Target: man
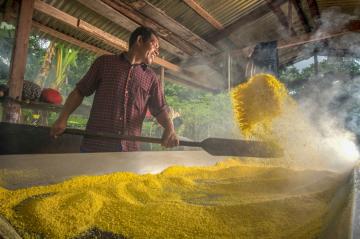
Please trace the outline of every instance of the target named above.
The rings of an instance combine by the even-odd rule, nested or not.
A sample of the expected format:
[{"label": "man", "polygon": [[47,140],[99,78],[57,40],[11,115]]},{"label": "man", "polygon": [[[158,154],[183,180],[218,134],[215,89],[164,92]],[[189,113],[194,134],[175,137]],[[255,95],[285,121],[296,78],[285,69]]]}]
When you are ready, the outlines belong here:
[{"label": "man", "polygon": [[[168,110],[162,90],[161,83],[154,72],[148,67],[159,54],[159,42],[157,36],[151,29],[144,27],[138,27],[131,35],[129,41],[129,51],[118,55],[107,55],[97,58],[86,74],[77,84],[75,89],[71,92],[66,101],[64,107],[57,120],[52,127],[51,134],[54,138],[63,133],[66,127],[69,116],[81,103],[84,97],[95,93],[94,99],[86,129],[90,131],[95,131],[108,132],[129,135],[141,135],[142,124],[148,108],[158,122],[164,129],[162,140],[163,147],[173,147],[178,145],[179,141],[175,132],[173,124],[168,114]],[[88,138],[85,137],[81,146],[81,152],[88,152],[125,151],[134,151],[138,150],[138,142],[116,140],[112,139]]]}]

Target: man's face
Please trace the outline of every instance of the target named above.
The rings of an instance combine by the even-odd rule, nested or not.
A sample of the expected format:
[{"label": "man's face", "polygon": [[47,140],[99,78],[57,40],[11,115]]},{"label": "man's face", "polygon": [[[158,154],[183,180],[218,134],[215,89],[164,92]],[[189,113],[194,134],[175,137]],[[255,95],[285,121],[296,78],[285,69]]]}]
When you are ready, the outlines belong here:
[{"label": "man's face", "polygon": [[152,34],[150,39],[145,42],[143,42],[142,38],[140,41],[140,50],[142,54],[144,63],[150,65],[159,54],[159,42],[157,38],[157,37]]}]

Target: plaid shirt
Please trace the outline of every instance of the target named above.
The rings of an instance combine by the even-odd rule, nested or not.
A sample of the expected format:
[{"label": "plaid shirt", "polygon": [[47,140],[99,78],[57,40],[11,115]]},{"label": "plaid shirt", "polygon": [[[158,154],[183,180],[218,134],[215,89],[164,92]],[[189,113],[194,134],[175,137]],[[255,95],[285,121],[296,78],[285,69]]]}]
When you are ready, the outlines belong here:
[{"label": "plaid shirt", "polygon": [[[83,78],[77,83],[76,87],[83,96],[89,96],[95,92],[95,95],[86,129],[90,131],[97,131],[122,134],[127,135],[141,135],[142,124],[148,108],[151,114],[155,117],[163,111],[168,109],[162,90],[161,84],[156,75],[150,68],[143,64],[137,64],[131,65],[123,53],[120,55],[105,55],[97,58]],[[123,141],[111,139],[106,139],[90,138],[84,137],[81,147],[83,151],[88,152],[121,151],[135,151],[139,149],[139,142]]]}]

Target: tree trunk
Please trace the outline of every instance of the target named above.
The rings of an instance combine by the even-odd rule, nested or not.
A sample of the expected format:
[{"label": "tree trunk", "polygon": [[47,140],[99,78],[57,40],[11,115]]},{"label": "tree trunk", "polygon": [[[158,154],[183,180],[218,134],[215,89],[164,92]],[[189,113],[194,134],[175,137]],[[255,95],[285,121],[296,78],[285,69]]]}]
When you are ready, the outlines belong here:
[{"label": "tree trunk", "polygon": [[44,56],[44,60],[42,65],[36,78],[35,81],[36,84],[40,85],[41,88],[43,88],[45,84],[45,81],[48,76],[50,71],[51,65],[52,60],[55,54],[55,46],[56,46],[54,41],[51,41],[49,46]]}]

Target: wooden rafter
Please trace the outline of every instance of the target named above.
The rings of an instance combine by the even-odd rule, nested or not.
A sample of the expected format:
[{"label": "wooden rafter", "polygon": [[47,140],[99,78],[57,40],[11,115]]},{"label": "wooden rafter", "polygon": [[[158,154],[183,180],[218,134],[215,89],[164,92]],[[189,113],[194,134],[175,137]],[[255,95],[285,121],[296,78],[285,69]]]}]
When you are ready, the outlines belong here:
[{"label": "wooden rafter", "polygon": [[197,13],[209,23],[218,30],[220,30],[224,29],[224,26],[209,13],[201,6],[194,0],[183,0],[183,2],[184,2]]},{"label": "wooden rafter", "polygon": [[286,29],[290,29],[290,34],[291,36],[295,36],[296,34],[295,30],[291,26],[288,21],[286,16],[280,7],[282,5],[274,5],[272,0],[266,0],[266,2],[268,6],[277,17],[282,26]]},{"label": "wooden rafter", "polygon": [[301,4],[301,0],[290,0],[293,4],[294,7],[301,22],[303,26],[306,33],[310,33],[311,32],[311,28],[309,24],[309,22],[304,12]]},{"label": "wooden rafter", "polygon": [[78,46],[89,51],[93,52],[98,55],[112,54],[111,52],[98,48],[92,45],[86,43],[62,33],[55,30],[51,28],[41,24],[35,21],[32,21],[32,26],[36,29],[49,35],[59,39],[67,42],[73,45]]},{"label": "wooden rafter", "polygon": [[187,28],[176,21],[170,17],[164,12],[145,0],[137,0],[135,1],[127,1],[129,5],[136,9],[144,15],[152,19],[160,24],[172,32],[173,32],[180,36],[183,40],[188,42],[200,49],[203,53],[208,54],[213,54],[218,52],[217,48]]},{"label": "wooden rafter", "polygon": [[289,0],[288,3],[287,21],[289,25],[288,26],[288,31],[290,31],[293,27],[293,15],[292,17],[293,6],[291,2],[291,0]]},{"label": "wooden rafter", "polygon": [[317,3],[316,0],[307,0],[308,6],[310,10],[310,13],[312,17],[313,21],[316,27],[319,24],[320,14],[319,8]]},{"label": "wooden rafter", "polygon": [[315,34],[306,34],[296,37],[290,38],[292,39],[282,40],[278,41],[278,49],[282,49],[301,45],[314,42],[321,41],[332,38],[341,36],[347,34],[351,32],[355,32],[360,31],[360,20],[354,20],[352,21],[351,21],[345,26],[342,29],[334,30],[330,32],[318,32],[314,35]]},{"label": "wooden rafter", "polygon": [[191,56],[201,52],[197,47],[196,47],[188,43],[170,31],[154,21],[138,12],[138,11],[130,6],[126,5],[122,0],[101,0],[105,3],[110,6],[117,11],[130,19],[140,25],[149,27],[156,31],[158,35],[159,35],[166,40],[181,49],[182,51]]},{"label": "wooden rafter", "polygon": [[[128,51],[128,44],[124,41],[94,26],[93,26],[86,22],[80,19],[78,19],[54,7],[39,0],[35,0],[35,9],[56,19],[63,22],[68,24],[93,36],[103,41],[107,44],[123,51]],[[180,67],[174,64],[162,59],[158,57],[154,59],[154,63],[161,65],[168,69],[176,72],[180,72]]]},{"label": "wooden rafter", "polygon": [[[135,30],[136,28],[140,26],[140,25],[121,13],[112,7],[100,0],[94,0],[90,1],[86,0],[79,0],[77,1],[81,3],[94,11],[127,30],[131,32]],[[181,58],[188,57],[189,55],[177,47],[160,37],[159,39],[161,48],[174,55]]]},{"label": "wooden rafter", "polygon": [[[278,49],[282,49],[299,46],[304,44],[316,42],[325,40],[336,37],[342,36],[349,33],[354,32],[360,32],[360,20],[352,20],[346,25],[341,29],[334,30],[330,32],[318,32],[314,34],[309,33],[298,36],[293,37],[285,40],[283,39],[278,41],[278,45],[277,47]],[[241,55],[245,56],[249,56],[254,46],[251,46],[240,49],[232,50],[231,54],[235,56]]]},{"label": "wooden rafter", "polygon": [[[218,21],[209,13],[203,8],[194,0],[183,0],[184,2],[198,14],[203,18],[215,28],[218,30],[223,30],[224,28],[224,26]],[[229,39],[227,38],[224,39],[227,47],[234,48],[236,44],[239,40],[234,36],[229,36]]]},{"label": "wooden rafter", "polygon": [[[205,39],[206,39],[211,43],[215,43],[230,35],[232,33],[238,29],[243,25],[250,23],[258,19],[267,14],[271,11],[267,5],[268,4],[263,4],[248,14],[240,18],[226,27],[222,30],[213,33],[208,35]],[[272,3],[274,7],[280,6],[288,0],[274,0],[273,3]]]}]

